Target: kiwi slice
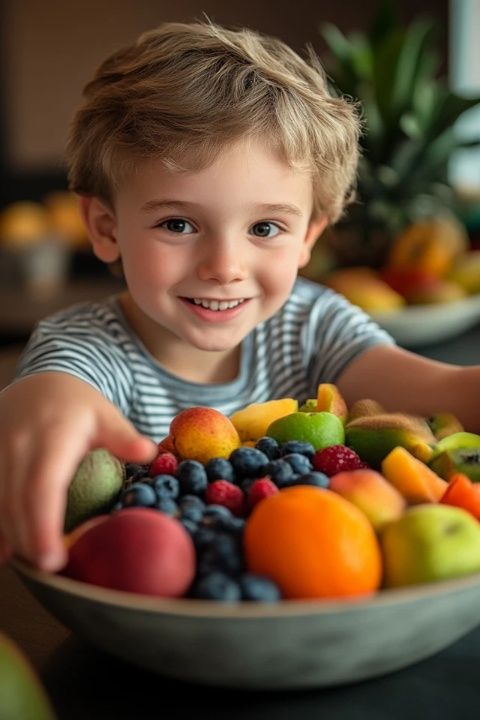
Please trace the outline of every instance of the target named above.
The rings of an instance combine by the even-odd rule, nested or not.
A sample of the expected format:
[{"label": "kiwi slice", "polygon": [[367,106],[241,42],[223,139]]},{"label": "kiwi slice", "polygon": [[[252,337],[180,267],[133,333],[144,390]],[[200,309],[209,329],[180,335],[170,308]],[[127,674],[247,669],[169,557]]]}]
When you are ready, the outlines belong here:
[{"label": "kiwi slice", "polygon": [[474,482],[480,482],[480,445],[476,447],[457,448],[444,451],[434,457],[429,464],[431,468],[435,472],[441,477],[447,480],[454,473],[462,473],[468,476]]}]

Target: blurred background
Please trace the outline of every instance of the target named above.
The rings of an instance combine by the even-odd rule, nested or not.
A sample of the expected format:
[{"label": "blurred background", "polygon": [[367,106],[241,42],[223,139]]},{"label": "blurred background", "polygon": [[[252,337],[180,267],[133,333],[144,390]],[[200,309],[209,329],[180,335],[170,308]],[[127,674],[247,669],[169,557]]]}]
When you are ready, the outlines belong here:
[{"label": "blurred background", "polygon": [[[477,257],[476,280],[455,286],[427,288],[424,283],[409,299],[392,269],[406,271],[413,247],[418,252],[418,222],[427,222],[420,234],[427,254],[426,275],[448,283],[454,259],[477,250],[479,217],[480,157],[476,139],[480,134],[477,98],[480,94],[480,47],[472,31],[480,26],[480,2],[473,0],[405,0],[389,2],[333,3],[326,0],[264,0],[256,3],[243,0],[178,0],[173,4],[156,0],[85,0],[81,3],[62,0],[0,0],[0,346],[15,354],[39,318],[56,309],[79,300],[104,296],[121,285],[91,254],[78,217],[75,199],[68,193],[62,159],[69,119],[81,98],[82,88],[100,61],[120,45],[133,41],[139,33],[165,21],[201,19],[204,15],[221,24],[250,27],[282,38],[300,53],[310,43],[322,57],[336,91],[350,94],[363,103],[366,123],[358,200],[338,227],[326,237],[305,274],[316,281],[327,282],[339,269],[370,268],[378,281],[386,283],[385,267],[390,271],[392,299],[386,296],[368,311],[398,309],[416,302],[444,302],[480,292],[480,261]],[[392,262],[392,249],[398,236],[414,226],[417,239],[403,240]],[[348,296],[354,277],[347,277],[347,284],[337,288]],[[441,246],[439,267],[430,257],[433,236],[435,258]],[[352,299],[360,305],[365,304],[361,293]]]}]

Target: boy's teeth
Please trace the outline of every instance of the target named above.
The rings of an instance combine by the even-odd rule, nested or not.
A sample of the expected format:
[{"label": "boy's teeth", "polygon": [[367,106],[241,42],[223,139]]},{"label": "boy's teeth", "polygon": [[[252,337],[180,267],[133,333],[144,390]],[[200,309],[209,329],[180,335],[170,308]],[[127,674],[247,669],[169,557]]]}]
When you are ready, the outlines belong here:
[{"label": "boy's teeth", "polygon": [[233,308],[237,306],[243,302],[243,299],[227,301],[210,300],[197,298],[193,298],[193,302],[197,305],[201,305],[203,307],[215,311],[220,311]]}]

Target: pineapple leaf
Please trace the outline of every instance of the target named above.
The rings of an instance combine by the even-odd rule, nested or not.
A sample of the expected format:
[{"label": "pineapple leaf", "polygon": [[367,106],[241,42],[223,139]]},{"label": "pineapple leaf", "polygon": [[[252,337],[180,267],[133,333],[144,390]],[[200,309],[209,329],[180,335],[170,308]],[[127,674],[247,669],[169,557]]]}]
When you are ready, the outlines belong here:
[{"label": "pineapple leaf", "polygon": [[409,105],[418,83],[423,85],[424,79],[419,71],[427,69],[427,65],[422,65],[422,61],[428,50],[435,27],[434,22],[427,20],[420,20],[413,23],[406,31],[398,55],[391,97],[392,110],[393,114],[401,114]]}]

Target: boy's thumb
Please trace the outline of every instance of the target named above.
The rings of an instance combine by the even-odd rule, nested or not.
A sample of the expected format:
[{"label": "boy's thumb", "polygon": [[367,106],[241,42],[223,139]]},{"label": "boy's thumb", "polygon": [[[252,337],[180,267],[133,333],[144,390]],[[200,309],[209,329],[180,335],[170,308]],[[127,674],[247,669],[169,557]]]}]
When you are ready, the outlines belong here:
[{"label": "boy's thumb", "polygon": [[140,434],[131,423],[122,416],[113,419],[110,415],[109,420],[101,430],[98,444],[107,449],[115,456],[122,460],[131,462],[144,463],[150,462],[158,453],[158,446],[154,441]]}]

